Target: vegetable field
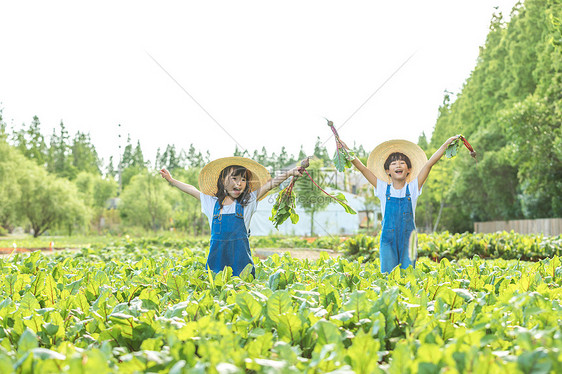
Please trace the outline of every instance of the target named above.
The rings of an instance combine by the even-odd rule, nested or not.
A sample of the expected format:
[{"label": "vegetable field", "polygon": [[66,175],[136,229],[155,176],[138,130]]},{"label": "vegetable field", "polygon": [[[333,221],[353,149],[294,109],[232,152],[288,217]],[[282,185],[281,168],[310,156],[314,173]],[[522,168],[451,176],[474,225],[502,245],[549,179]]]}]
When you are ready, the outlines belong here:
[{"label": "vegetable field", "polygon": [[562,372],[562,266],[558,256],[536,262],[473,259],[450,261],[445,258],[438,263],[422,257],[415,270],[396,270],[389,275],[381,275],[378,261],[363,263],[325,256],[316,262],[275,255],[262,261],[256,258],[256,280],[244,272],[239,279],[226,270],[213,276],[204,269],[205,254],[203,250],[173,247],[130,241],[117,245],[62,254],[46,255],[39,252],[0,258],[0,372],[41,373],[169,372],[173,373],[236,372],[297,373],[303,372],[412,373],[537,373]]}]

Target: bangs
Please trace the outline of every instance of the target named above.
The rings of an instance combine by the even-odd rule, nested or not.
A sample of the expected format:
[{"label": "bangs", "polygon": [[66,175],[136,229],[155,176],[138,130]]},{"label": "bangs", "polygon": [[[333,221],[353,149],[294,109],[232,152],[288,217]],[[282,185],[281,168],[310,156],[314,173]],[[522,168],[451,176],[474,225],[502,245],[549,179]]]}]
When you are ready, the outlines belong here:
[{"label": "bangs", "polygon": [[404,154],[400,152],[395,152],[391,154],[390,154],[384,164],[385,171],[386,170],[388,170],[391,163],[395,161],[405,161],[409,169],[410,167],[411,169],[411,162],[409,158]]},{"label": "bangs", "polygon": [[231,171],[231,176],[239,176],[244,177],[248,180],[251,174],[247,168],[238,165],[234,165],[230,167],[229,171]]}]

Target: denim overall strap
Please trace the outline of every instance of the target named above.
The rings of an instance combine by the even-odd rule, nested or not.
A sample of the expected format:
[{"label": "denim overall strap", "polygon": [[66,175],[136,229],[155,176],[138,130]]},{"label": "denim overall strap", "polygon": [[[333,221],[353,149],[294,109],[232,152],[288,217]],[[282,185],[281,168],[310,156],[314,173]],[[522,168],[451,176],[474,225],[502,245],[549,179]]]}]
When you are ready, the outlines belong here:
[{"label": "denim overall strap", "polygon": [[386,273],[391,271],[400,264],[400,267],[405,269],[411,265],[415,268],[415,264],[410,260],[408,252],[409,237],[411,233],[415,228],[415,224],[413,218],[413,210],[410,191],[408,184],[406,187],[406,196],[402,198],[390,197],[390,184],[387,185],[385,211],[382,226],[382,231],[380,243],[380,250],[381,272]]},{"label": "denim overall strap", "polygon": [[[211,239],[209,255],[207,259],[206,267],[217,273],[221,271],[228,265],[232,268],[234,276],[238,276],[248,264],[253,264],[248,237],[244,220],[244,207],[236,201],[235,213],[231,214],[224,214],[220,213],[220,207],[217,200],[214,208],[212,225],[211,230]],[[252,267],[252,273],[255,277],[255,271]]]}]

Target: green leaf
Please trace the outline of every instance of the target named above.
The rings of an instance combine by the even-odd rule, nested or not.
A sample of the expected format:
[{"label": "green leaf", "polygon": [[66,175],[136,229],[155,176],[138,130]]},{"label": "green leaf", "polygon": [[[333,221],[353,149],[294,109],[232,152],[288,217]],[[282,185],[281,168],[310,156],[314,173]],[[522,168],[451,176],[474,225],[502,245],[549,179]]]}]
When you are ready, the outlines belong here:
[{"label": "green leaf", "polygon": [[356,316],[358,320],[365,317],[369,314],[372,303],[368,298],[365,291],[359,291],[355,290],[351,295],[348,301],[344,303],[343,307],[345,311],[355,311]]},{"label": "green leaf", "polygon": [[38,272],[31,284],[30,289],[30,290],[35,296],[39,296],[45,287],[46,272],[43,268],[42,270]]},{"label": "green leaf", "polygon": [[248,292],[244,292],[236,295],[236,303],[239,307],[241,311],[241,317],[245,320],[249,322],[253,322],[257,320],[261,316],[262,310],[262,305],[252,296]]},{"label": "green leaf", "polygon": [[168,287],[172,293],[172,298],[175,300],[180,300],[183,298],[183,294],[185,289],[186,282],[184,278],[182,276],[178,275],[169,274],[167,280],[167,285]]},{"label": "green leaf", "polygon": [[460,138],[457,138],[447,146],[445,154],[447,158],[451,158],[455,156],[456,156],[459,147],[461,142],[462,142]]},{"label": "green leaf", "polygon": [[293,344],[297,344],[300,340],[300,335],[302,328],[302,322],[300,318],[293,312],[285,312],[280,315],[278,319],[277,325],[278,331],[281,337],[288,337]]},{"label": "green leaf", "polygon": [[36,298],[32,293],[28,292],[23,296],[23,297],[20,302],[19,309],[22,313],[24,316],[28,316],[32,314],[35,310],[40,308],[40,305]]},{"label": "green leaf", "polygon": [[360,332],[352,341],[352,346],[347,349],[347,354],[351,362],[352,367],[356,373],[374,373],[378,372],[378,365],[380,344],[378,340],[373,339],[371,336],[360,331]]},{"label": "green leaf", "polygon": [[334,200],[335,201],[343,207],[344,207],[345,211],[350,214],[357,214],[357,212],[346,203],[347,201],[344,194],[340,192],[335,195],[330,195]]},{"label": "green leaf", "polygon": [[19,340],[18,342],[18,346],[17,350],[19,354],[23,354],[29,351],[34,348],[38,348],[38,340],[37,336],[34,332],[27,328],[21,335]]},{"label": "green leaf", "polygon": [[341,153],[341,148],[337,148],[333,157],[333,162],[335,167],[337,171],[343,172],[345,170],[346,164],[346,160],[345,156],[342,151]]},{"label": "green leaf", "polygon": [[290,218],[292,223],[294,224],[298,223],[299,219],[299,215],[294,212],[290,214]]},{"label": "green leaf", "polygon": [[267,302],[267,317],[274,322],[278,323],[282,317],[283,313],[292,310],[291,298],[287,291],[277,291],[271,295]]},{"label": "green leaf", "polygon": [[316,333],[317,337],[316,342],[316,347],[322,348],[321,347],[327,344],[340,344],[342,340],[341,334],[338,328],[334,323],[325,320],[321,320],[312,325],[312,330]]}]

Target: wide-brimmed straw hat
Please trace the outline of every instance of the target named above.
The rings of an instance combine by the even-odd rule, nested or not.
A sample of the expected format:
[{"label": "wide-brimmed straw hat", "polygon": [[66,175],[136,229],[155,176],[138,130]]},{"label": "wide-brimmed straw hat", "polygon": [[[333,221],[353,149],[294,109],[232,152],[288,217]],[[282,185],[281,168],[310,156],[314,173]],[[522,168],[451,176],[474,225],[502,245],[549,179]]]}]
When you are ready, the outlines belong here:
[{"label": "wide-brimmed straw hat", "polygon": [[412,167],[406,181],[409,182],[415,179],[423,166],[427,161],[427,157],[424,151],[416,144],[406,140],[397,139],[384,142],[377,146],[370,154],[367,163],[367,167],[373,172],[377,179],[388,181],[389,177],[384,168],[384,164],[390,154],[397,152],[403,153],[410,159]]},{"label": "wide-brimmed straw hat", "polygon": [[[206,195],[215,196],[217,192],[217,182],[221,172],[225,168],[229,166],[237,165],[247,168],[251,173],[251,178],[248,182],[252,192],[258,189],[272,178],[266,168],[257,162],[247,158],[241,157],[225,157],[213,161],[204,166],[199,175],[199,190]],[[266,196],[264,195],[262,199]]]}]

